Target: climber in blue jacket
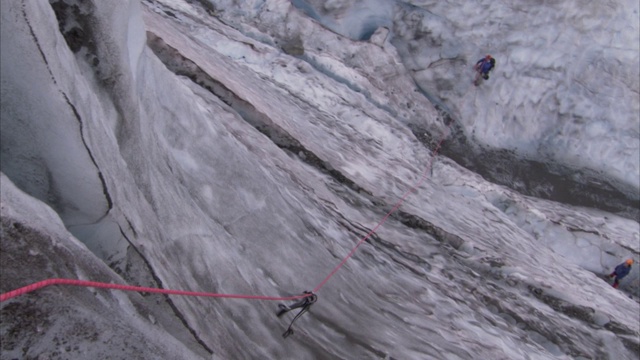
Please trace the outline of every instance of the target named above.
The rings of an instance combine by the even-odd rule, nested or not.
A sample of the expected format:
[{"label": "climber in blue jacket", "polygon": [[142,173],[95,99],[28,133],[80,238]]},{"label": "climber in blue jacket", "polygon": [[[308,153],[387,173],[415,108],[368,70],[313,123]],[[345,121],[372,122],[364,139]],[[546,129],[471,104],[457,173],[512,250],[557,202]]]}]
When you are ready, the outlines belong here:
[{"label": "climber in blue jacket", "polygon": [[482,77],[482,78],[486,80],[489,79],[489,73],[495,66],[495,60],[491,55],[487,55],[486,57],[479,60],[474,67],[474,68]]},{"label": "climber in blue jacket", "polygon": [[487,56],[481,59],[474,65],[474,69],[476,72],[476,76],[474,80],[474,85],[477,86],[481,83],[481,78],[485,80],[489,80],[489,73],[495,66],[495,59],[491,55],[487,55]]},{"label": "climber in blue jacket", "polygon": [[623,278],[628,275],[631,270],[631,267],[633,263],[633,259],[628,259],[623,263],[618,265],[614,270],[609,276],[610,277],[615,277],[613,287],[616,288],[619,286],[619,281]]}]

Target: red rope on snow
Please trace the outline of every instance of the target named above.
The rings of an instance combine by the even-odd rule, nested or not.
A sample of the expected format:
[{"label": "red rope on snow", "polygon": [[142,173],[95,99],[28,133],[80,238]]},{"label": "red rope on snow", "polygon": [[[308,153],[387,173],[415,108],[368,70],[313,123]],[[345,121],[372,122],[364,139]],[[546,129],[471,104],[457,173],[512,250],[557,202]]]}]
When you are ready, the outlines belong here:
[{"label": "red rope on snow", "polygon": [[[125,291],[144,292],[186,296],[205,297],[226,298],[259,300],[282,301],[288,301],[300,299],[311,296],[313,294],[306,294],[284,297],[263,296],[255,295],[233,294],[225,294],[202,292],[187,291],[144,287],[71,279],[53,278],[34,283],[15,290],[0,294],[0,302],[52,285],[68,285],[86,287],[113,289]],[[359,246],[375,233],[378,228],[384,224],[391,214],[397,210],[407,198],[409,194],[415,190],[423,183],[432,167],[433,161],[446,137],[444,134],[433,152],[433,156],[420,178],[410,189],[405,192],[401,198],[373,229],[362,238],[358,242],[344,259],[333,269],[329,275],[314,288],[313,293],[318,292],[329,280],[355,253]]]},{"label": "red rope on snow", "polygon": [[31,284],[26,286],[0,295],[0,303],[26,293],[32,292],[38,289],[52,285],[68,285],[88,287],[114,289],[118,290],[127,291],[145,292],[177,295],[190,296],[225,298],[264,300],[287,301],[299,299],[310,296],[310,294],[299,295],[286,297],[278,297],[232,294],[224,294],[175,290],[134,286],[108,283],[80,280],[72,279],[54,278]]},{"label": "red rope on snow", "polygon": [[362,238],[358,242],[349,253],[332,271],[327,277],[314,288],[313,293],[318,292],[328,281],[355,253],[359,246],[375,233],[377,229],[385,223],[389,216],[399,208],[406,199],[410,193],[417,189],[424,181],[427,177],[427,175],[430,171],[434,159],[446,137],[443,135],[433,152],[433,156],[430,161],[427,167],[423,172],[420,178],[410,189],[405,192],[401,198],[387,214],[382,219],[377,225]]}]

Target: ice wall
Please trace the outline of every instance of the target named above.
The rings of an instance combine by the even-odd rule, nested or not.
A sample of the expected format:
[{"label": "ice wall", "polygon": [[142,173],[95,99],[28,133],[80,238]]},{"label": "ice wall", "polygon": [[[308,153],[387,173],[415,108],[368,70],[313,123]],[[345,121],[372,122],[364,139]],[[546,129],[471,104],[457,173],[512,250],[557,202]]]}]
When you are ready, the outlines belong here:
[{"label": "ice wall", "polygon": [[[2,322],[0,328],[2,339],[2,358],[130,358],[136,356],[162,358],[192,358],[203,357],[202,353],[175,338],[181,331],[175,323],[173,328],[164,328],[168,323],[153,311],[153,301],[139,294],[110,293],[93,291],[75,287],[46,288],[34,294],[24,296],[30,298],[2,303]],[[111,269],[68,232],[57,213],[45,204],[19,190],[4,174],[0,174],[1,191],[0,195],[2,248],[0,257],[2,265],[1,282],[0,286],[2,293],[48,278],[62,278],[121,283],[122,279]]]},{"label": "ice wall", "polygon": [[[527,2],[504,3],[496,2],[446,2],[416,3],[417,7],[402,13],[399,19],[417,18],[415,28],[400,19],[396,33],[407,63],[424,89],[453,108],[470,137],[488,145],[516,150],[528,156],[557,160],[576,167],[592,167],[637,188],[639,183],[639,149],[640,108],[638,95],[640,74],[638,6],[636,1],[588,4],[576,2],[543,2],[534,6]],[[498,65],[491,79],[477,89],[469,85],[470,67],[487,52],[497,58]]]},{"label": "ice wall", "polygon": [[[640,100],[638,96],[640,76],[638,2],[585,4],[581,2],[541,2],[534,5],[528,2],[505,3],[492,1],[469,2],[397,1],[391,8],[388,1],[321,2],[307,1],[293,2],[303,11],[310,13],[323,25],[345,36],[358,39],[363,20],[376,19],[372,24],[391,28],[390,40],[397,49],[407,69],[419,86],[434,103],[449,114],[461,127],[460,145],[450,148],[449,156],[492,180],[532,196],[542,196],[565,203],[568,199],[557,193],[566,191],[561,183],[576,182],[576,187],[598,184],[609,193],[576,205],[597,206],[612,197],[627,198],[624,212],[628,214],[638,207],[640,176]],[[490,80],[477,87],[471,85],[474,75],[472,68],[476,61],[490,52],[498,61]],[[541,174],[540,186],[526,184],[527,179],[517,174],[523,171],[537,171],[531,161],[555,164],[546,169],[536,168]],[[594,188],[574,197],[589,198]],[[499,163],[500,171],[490,169]],[[471,153],[475,159],[464,159]],[[630,217],[638,219],[637,211]]]},{"label": "ice wall", "polygon": [[[58,241],[58,235],[69,236],[44,204],[22,195],[3,205],[2,255],[25,260],[33,257],[16,220],[50,235],[37,239],[48,270],[24,273],[15,264],[1,273],[3,290],[49,276],[88,277],[157,287],[239,294],[294,295],[319,283],[428,168],[427,179],[319,292],[320,300],[295,326],[296,333],[283,344],[282,334],[290,318],[277,318],[275,302],[151,296],[85,289],[46,289],[42,296],[61,293],[75,303],[84,323],[111,334],[122,328],[121,315],[131,314],[143,341],[148,337],[157,352],[180,341],[201,358],[421,358],[632,357],[637,355],[637,293],[640,277],[636,268],[617,291],[601,277],[623,258],[638,255],[638,222],[596,210],[578,208],[526,197],[489,182],[443,156],[433,157],[433,146],[421,140],[407,124],[422,124],[422,135],[449,141],[446,121],[416,87],[384,28],[376,31],[368,41],[354,41],[327,30],[283,0],[217,4],[165,0],[123,4],[117,1],[32,3],[2,3],[3,31],[17,37],[2,57],[3,126],[6,118],[13,136],[29,133],[32,141],[15,143],[10,136],[2,137],[2,170],[22,189],[51,206],[78,241]],[[40,302],[26,296],[2,304],[3,315],[18,304],[51,313],[68,311],[63,301]],[[98,357],[140,354],[138,344],[116,336]],[[67,322],[44,333],[81,343],[73,355],[95,342],[92,337],[83,340],[61,331],[74,327]],[[44,341],[28,355],[47,356],[53,352],[37,331],[26,331],[20,342]],[[57,244],[72,246],[80,264],[70,269]],[[119,275],[106,271],[88,272],[97,257]],[[20,193],[3,177],[3,196]],[[31,97],[31,80],[49,81]],[[22,102],[6,94],[23,88]],[[3,320],[2,345],[11,332]],[[39,169],[36,175],[20,172],[25,166]],[[85,173],[89,180],[85,190],[77,179]],[[104,317],[102,311],[121,311],[118,316]],[[55,191],[61,201],[40,194]],[[47,141],[48,133],[65,133]],[[92,306],[94,298],[107,307]],[[56,156],[72,162],[54,162]]]}]

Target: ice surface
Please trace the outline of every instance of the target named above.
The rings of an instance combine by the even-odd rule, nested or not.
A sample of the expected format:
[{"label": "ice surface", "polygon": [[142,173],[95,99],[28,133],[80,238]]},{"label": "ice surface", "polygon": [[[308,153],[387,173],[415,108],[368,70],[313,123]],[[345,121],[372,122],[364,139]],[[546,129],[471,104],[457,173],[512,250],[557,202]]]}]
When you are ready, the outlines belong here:
[{"label": "ice surface", "polygon": [[[2,3],[2,173],[2,254],[23,258],[43,253],[48,272],[25,272],[3,261],[2,291],[56,275],[198,291],[279,296],[298,294],[319,284],[364,235],[386,218],[386,222],[320,290],[318,303],[295,324],[295,335],[281,339],[290,316],[274,317],[277,302],[143,295],[97,290],[46,289],[44,294],[60,293],[76,302],[82,322],[111,334],[132,326],[154,351],[192,349],[184,358],[463,358],[633,358],[637,356],[640,275],[636,266],[616,291],[602,277],[623,259],[640,254],[639,223],[610,213],[527,197],[486,180],[443,156],[435,156],[408,125],[417,124],[435,141],[452,134],[423,90],[447,103],[470,133],[475,129],[477,141],[507,147],[517,143],[539,160],[562,153],[572,160],[569,145],[596,153],[587,164],[615,179],[624,166],[637,170],[632,123],[593,119],[616,112],[631,122],[637,114],[633,102],[610,109],[611,100],[576,83],[577,72],[563,62],[572,35],[580,45],[580,31],[601,29],[603,11],[619,20],[606,24],[620,32],[610,43],[619,47],[636,38],[623,30],[638,23],[623,16],[616,4],[577,7],[576,3],[510,4],[490,3],[491,16],[503,19],[502,25],[479,13],[486,4],[461,2],[453,12],[444,1],[389,6],[387,2],[326,2],[321,8],[309,2],[319,20],[337,15],[332,32],[284,0],[247,2],[239,6],[227,1],[203,3],[167,0],[138,2],[99,1],[79,12],[97,21],[66,19],[92,34],[74,54],[67,45],[70,33],[60,33],[55,13],[44,3]],[[437,61],[440,47],[446,56],[475,57],[497,36],[480,41],[480,28],[502,32],[511,31],[499,38],[515,44],[489,83],[493,90],[461,97],[459,80],[469,67]],[[551,30],[538,33],[515,31],[519,15],[539,27],[561,19],[554,9],[579,23],[579,30],[560,35],[564,42],[551,46],[551,57],[535,56],[534,48],[554,44]],[[43,335],[26,330],[21,342],[39,341],[28,356],[50,356],[54,349],[45,345],[55,335],[79,343],[78,358],[93,340],[63,335],[70,325],[62,322],[59,328],[46,328]],[[11,306],[27,304],[52,313],[67,309],[58,296],[41,305],[38,292],[2,304],[3,353],[10,333]],[[591,120],[554,133],[554,119],[536,122],[531,111],[543,118],[565,107],[566,112],[579,111]],[[621,65],[605,83],[615,95],[629,100],[637,83],[620,73],[634,70]],[[138,346],[115,335],[111,345],[100,345],[98,357],[136,355]],[[375,24],[390,24],[395,41],[357,41]],[[20,238],[16,220],[46,234],[31,248]],[[79,264],[71,268],[49,244],[72,244]],[[575,66],[595,63],[597,49],[612,49],[604,37],[593,37],[591,57]],[[434,31],[422,38],[443,41],[430,47],[417,40],[402,45],[417,29]],[[637,55],[614,51],[605,61],[637,61]],[[398,210],[384,218],[401,196],[419,182]],[[519,79],[530,91],[515,89],[507,76]],[[534,134],[547,134],[545,152],[536,152],[542,138]],[[608,150],[620,158],[598,164]],[[485,105],[499,98],[505,109]],[[518,127],[504,119],[518,113]],[[103,316],[107,310],[117,314],[113,319]],[[557,76],[544,78],[548,67]]]},{"label": "ice surface", "polygon": [[[528,157],[553,159],[575,167],[588,167],[603,171],[637,189],[640,183],[640,116],[639,82],[640,76],[640,31],[637,1],[602,3],[584,6],[579,2],[541,2],[533,5],[523,0],[507,4],[493,1],[468,2],[464,1],[405,1],[391,8],[390,2],[372,0],[368,1],[333,1],[330,6],[319,1],[304,1],[304,9],[315,9],[316,17],[324,26],[347,37],[358,39],[362,21],[385,14],[378,24],[392,28],[392,42],[398,48],[404,62],[422,89],[446,104],[473,139],[493,147],[513,149]],[[473,74],[470,67],[488,52],[498,60],[490,81],[479,88],[470,85]]]},{"label": "ice surface", "polygon": [[[132,356],[151,357],[194,358],[203,356],[202,352],[176,339],[184,331],[178,326],[171,328],[163,327],[167,323],[151,321],[148,317],[154,304],[138,294],[116,292],[98,292],[92,289],[67,287],[55,289],[42,289],[36,294],[24,296],[30,299],[14,299],[2,303],[2,319],[0,330],[2,337],[2,358],[54,358],[58,357],[89,358],[128,358]],[[2,293],[32,283],[34,279],[54,278],[58,277],[117,282],[122,281],[115,273],[66,230],[59,216],[49,207],[18,189],[4,174],[0,174],[1,191],[0,202],[2,213]]]}]

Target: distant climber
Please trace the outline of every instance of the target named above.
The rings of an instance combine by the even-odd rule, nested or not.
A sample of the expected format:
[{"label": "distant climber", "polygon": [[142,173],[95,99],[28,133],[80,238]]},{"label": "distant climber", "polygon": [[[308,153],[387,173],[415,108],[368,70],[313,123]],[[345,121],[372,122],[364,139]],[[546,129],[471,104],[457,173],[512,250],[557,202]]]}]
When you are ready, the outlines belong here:
[{"label": "distant climber", "polygon": [[619,286],[619,280],[620,280],[629,274],[631,267],[633,263],[633,259],[628,259],[623,263],[617,266],[616,267],[614,271],[608,276],[611,277],[615,277],[613,287],[616,288]]},{"label": "distant climber", "polygon": [[495,66],[495,59],[491,55],[487,55],[486,57],[481,59],[474,65],[474,69],[477,73],[474,81],[474,85],[478,86],[480,83],[480,78],[487,80],[489,79],[489,73]]}]

